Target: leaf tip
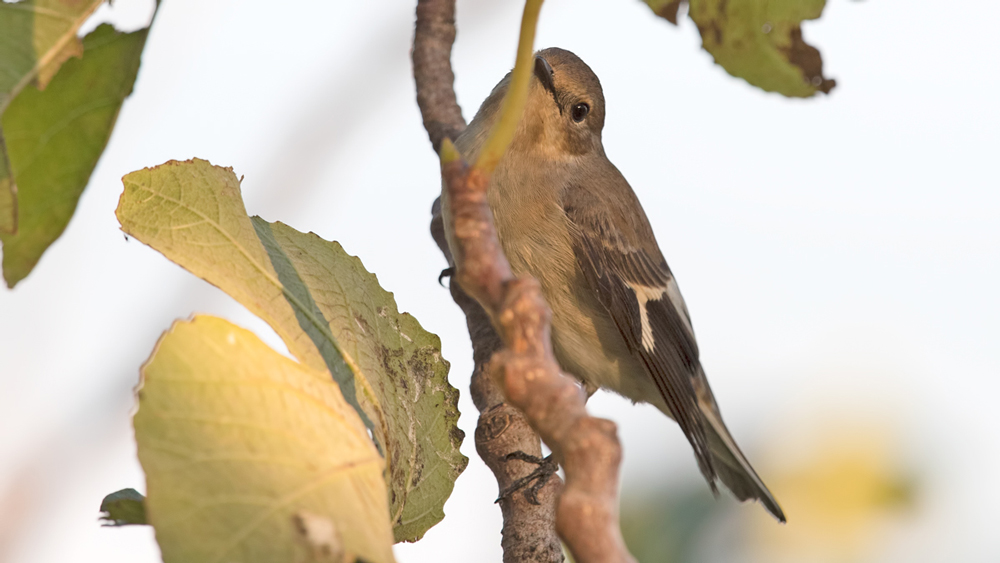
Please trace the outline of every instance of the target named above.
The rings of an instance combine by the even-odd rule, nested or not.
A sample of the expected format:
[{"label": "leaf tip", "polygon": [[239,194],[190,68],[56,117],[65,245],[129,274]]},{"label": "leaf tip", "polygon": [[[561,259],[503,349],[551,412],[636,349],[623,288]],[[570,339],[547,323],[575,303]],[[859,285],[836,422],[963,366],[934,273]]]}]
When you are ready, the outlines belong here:
[{"label": "leaf tip", "polygon": [[453,143],[450,138],[446,137],[442,142],[440,152],[440,157],[442,166],[446,166],[458,162],[462,161],[462,157],[460,153]]}]

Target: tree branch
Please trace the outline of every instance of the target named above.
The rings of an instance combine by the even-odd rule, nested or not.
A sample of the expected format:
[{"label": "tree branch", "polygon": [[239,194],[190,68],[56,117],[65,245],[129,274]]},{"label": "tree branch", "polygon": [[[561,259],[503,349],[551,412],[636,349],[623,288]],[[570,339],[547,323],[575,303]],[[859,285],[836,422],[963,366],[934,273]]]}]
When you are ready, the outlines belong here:
[{"label": "tree branch", "polygon": [[455,0],[418,0],[416,11],[416,23],[412,53],[413,67],[418,103],[423,119],[423,124],[429,136],[435,152],[439,152],[443,138],[455,138],[464,130],[466,125],[453,88],[454,78],[450,60],[451,50],[456,36],[455,19]]},{"label": "tree branch", "polygon": [[501,501],[504,517],[504,561],[562,561],[558,540],[552,536],[553,501],[558,497],[555,507],[556,529],[579,563],[633,562],[619,530],[617,492],[621,450],[614,423],[587,415],[583,390],[573,379],[561,373],[550,346],[550,311],[544,301],[537,281],[529,278],[514,278],[498,240],[487,198],[489,176],[510,142],[523,109],[530,73],[534,32],[542,0],[527,0],[513,79],[499,123],[475,167],[469,169],[449,139],[465,128],[454,94],[450,55],[454,34],[454,0],[419,0],[413,54],[419,104],[432,145],[440,152],[451,229],[456,248],[448,248],[439,203],[435,201],[432,233],[445,255],[457,267],[451,294],[466,314],[477,364],[472,383],[472,396],[481,413],[476,432],[477,451],[497,477],[501,492],[517,480],[513,472],[530,473],[523,463],[508,460],[515,450],[538,457],[541,448],[531,428],[538,432],[562,464],[568,478],[564,492],[558,479],[551,479],[539,493],[539,505],[528,504],[526,496],[515,493]]},{"label": "tree branch", "polygon": [[[462,290],[458,283],[451,283],[452,297],[465,314],[472,344],[475,367],[470,386],[471,396],[480,414],[475,433],[476,451],[496,477],[499,491],[506,491],[517,481],[529,475],[535,468],[529,464],[518,460],[507,461],[507,455],[520,451],[536,456],[541,456],[541,440],[519,410],[507,404],[501,389],[490,376],[490,360],[502,344],[487,314],[479,304]],[[502,541],[505,563],[526,562],[559,563],[564,560],[561,544],[555,528],[555,513],[556,501],[563,487],[562,480],[554,475],[537,493],[538,504],[532,504],[526,495],[518,493],[499,499],[503,518]],[[434,202],[431,229],[432,235],[450,264],[454,264],[445,238],[439,199]]]},{"label": "tree branch", "polygon": [[557,531],[579,563],[634,562],[620,533],[618,517],[618,471],[621,459],[621,449],[613,422],[588,416],[585,407],[585,394],[575,380],[562,374],[551,349],[550,330],[551,313],[542,296],[538,282],[530,278],[514,278],[497,238],[487,197],[489,175],[477,166],[469,169],[450,141],[442,142],[442,171],[449,201],[450,222],[454,229],[456,273],[454,279],[482,305],[498,329],[503,345],[490,362],[490,374],[499,382],[509,404],[519,409],[556,456],[565,470],[566,484],[557,504],[556,519]]},{"label": "tree branch", "polygon": [[[486,194],[492,170],[508,146],[522,113],[530,75],[534,33],[542,0],[527,0],[513,78],[498,125],[475,167],[469,169],[449,138],[464,127],[453,91],[449,52],[454,39],[454,0],[419,0],[414,50],[414,71],[418,92],[418,100],[431,141],[440,154],[451,230],[445,238],[439,202],[435,202],[434,237],[456,269],[452,295],[466,313],[477,366],[472,385],[473,397],[482,414],[476,432],[477,450],[494,472],[503,491],[511,482],[509,452],[518,451],[538,456],[537,437],[524,447],[525,420],[538,432],[562,464],[568,480],[561,495],[559,482],[547,482],[540,507],[551,507],[551,498],[557,495],[556,528],[579,563],[633,562],[619,530],[617,492],[621,450],[614,423],[587,415],[584,392],[573,379],[561,373],[550,346],[550,311],[544,301],[537,281],[529,278],[514,278],[497,238]],[[551,529],[551,512],[539,511],[533,521],[517,519],[534,505],[517,505],[520,494],[503,500],[505,561],[562,560],[556,544],[545,533]],[[532,545],[522,532],[536,535],[549,541]],[[499,330],[499,338],[488,327],[487,319]],[[448,248],[446,238],[456,241],[456,248]],[[500,383],[500,390],[490,385],[490,378]],[[427,87],[442,90],[420,94]],[[507,440],[499,439],[513,429]]]},{"label": "tree branch", "polygon": [[[517,481],[529,475],[535,468],[529,464],[518,460],[508,461],[507,455],[520,451],[536,456],[541,456],[540,439],[519,411],[506,403],[502,392],[490,376],[489,360],[502,344],[484,310],[460,288],[459,284],[453,283],[451,287],[452,296],[465,314],[472,344],[475,367],[471,382],[471,396],[480,414],[475,435],[476,451],[496,477],[499,491],[506,491]],[[412,56],[418,103],[428,135],[437,153],[444,138],[456,138],[466,126],[453,89],[454,76],[450,61],[451,49],[455,36],[454,0],[419,0]],[[502,543],[505,563],[522,562],[559,563],[563,561],[562,546],[555,530],[555,506],[563,482],[554,475],[537,493],[538,504],[532,504],[524,494],[516,493],[499,500],[503,517]],[[453,261],[445,239],[439,200],[435,200],[430,231],[451,266]]]}]

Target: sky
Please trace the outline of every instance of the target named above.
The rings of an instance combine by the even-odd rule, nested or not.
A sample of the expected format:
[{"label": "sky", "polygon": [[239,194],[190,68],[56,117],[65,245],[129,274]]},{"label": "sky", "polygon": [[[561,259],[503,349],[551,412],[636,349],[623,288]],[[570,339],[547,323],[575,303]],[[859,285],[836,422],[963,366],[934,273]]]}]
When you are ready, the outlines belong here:
[{"label": "sky", "polygon": [[[830,428],[852,434],[885,433],[894,460],[920,476],[919,500],[860,556],[862,561],[996,561],[1000,556],[995,530],[1000,489],[990,476],[1000,473],[1000,415],[993,404],[1000,393],[1000,190],[996,162],[1000,148],[998,4],[979,0],[955,8],[926,0],[829,1],[822,19],[803,25],[804,38],[823,52],[825,74],[839,83],[830,95],[795,101],[757,90],[712,64],[690,19],[671,27],[636,0],[550,0],[543,6],[536,47],[560,46],[579,54],[601,78],[608,106],[603,146],[641,199],[692,316],[706,370],[729,427],[765,479],[826,444],[816,439]],[[413,2],[291,2],[166,0],[150,35],[135,87],[68,229],[16,290],[0,290],[0,563],[159,561],[159,553],[149,527],[106,529],[96,523],[102,496],[125,486],[145,490],[130,425],[139,367],[171,321],[198,313],[216,314],[252,330],[277,349],[285,349],[271,329],[225,295],[121,232],[113,214],[126,172],[193,156],[236,169],[248,211],[343,243],[426,329],[441,336],[453,384],[462,391],[460,425],[471,438],[477,415],[467,392],[472,359],[464,319],[436,278],[445,263],[428,233],[429,207],[441,188],[438,167],[416,107],[409,60]],[[398,561],[501,561],[496,484],[468,438],[462,448],[471,461],[445,508],[446,518],[416,544],[396,546]],[[654,409],[599,392],[590,402],[591,412],[617,421],[624,446],[623,489],[627,492],[666,483],[676,487],[702,487],[690,449],[677,427]],[[454,58],[457,94],[467,119],[512,65],[522,4],[460,1]],[[153,3],[145,0],[117,0],[114,9],[102,8],[87,28],[109,19],[125,30],[144,26]]]}]

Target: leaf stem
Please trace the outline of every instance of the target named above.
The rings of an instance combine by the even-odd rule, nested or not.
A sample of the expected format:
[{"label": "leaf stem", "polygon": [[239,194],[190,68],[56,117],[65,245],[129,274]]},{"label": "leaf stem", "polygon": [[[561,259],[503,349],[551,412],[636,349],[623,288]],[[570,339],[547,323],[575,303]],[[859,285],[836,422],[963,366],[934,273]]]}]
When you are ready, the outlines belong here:
[{"label": "leaf stem", "polygon": [[489,137],[485,142],[474,168],[482,172],[486,177],[490,177],[493,171],[512,141],[525,107],[532,74],[533,56],[533,44],[540,11],[543,0],[527,0],[523,13],[515,65],[510,86],[504,100],[500,116]]}]

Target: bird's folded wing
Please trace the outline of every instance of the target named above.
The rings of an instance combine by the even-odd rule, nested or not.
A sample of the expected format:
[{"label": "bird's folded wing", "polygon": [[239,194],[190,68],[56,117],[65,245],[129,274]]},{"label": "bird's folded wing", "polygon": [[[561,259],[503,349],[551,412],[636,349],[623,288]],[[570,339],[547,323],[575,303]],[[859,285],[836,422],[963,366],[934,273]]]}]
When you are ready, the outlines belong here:
[{"label": "bird's folded wing", "polygon": [[637,242],[635,233],[623,232],[612,220],[605,207],[600,205],[573,205],[572,201],[564,200],[564,210],[570,222],[575,256],[589,284],[614,321],[631,352],[643,363],[675,419],[693,447],[700,469],[714,490],[715,474],[695,387],[695,379],[699,371],[698,351],[687,310],[671,272],[659,252],[655,250],[655,241]]}]

